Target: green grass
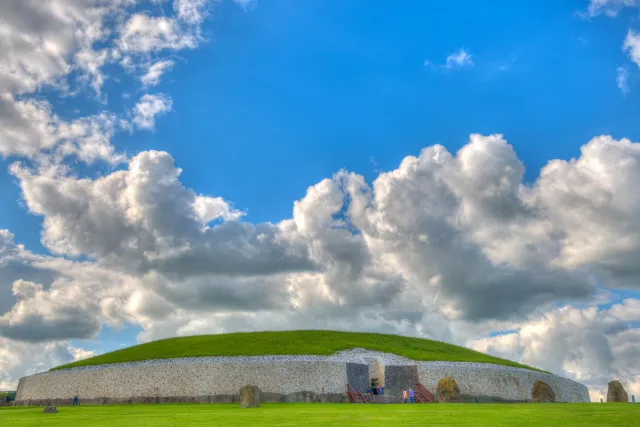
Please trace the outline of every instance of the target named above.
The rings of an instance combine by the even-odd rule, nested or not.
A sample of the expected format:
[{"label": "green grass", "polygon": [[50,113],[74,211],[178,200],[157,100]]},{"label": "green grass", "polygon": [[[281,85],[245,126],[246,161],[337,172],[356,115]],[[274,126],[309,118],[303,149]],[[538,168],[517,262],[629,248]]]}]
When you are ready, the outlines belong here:
[{"label": "green grass", "polygon": [[259,332],[206,335],[173,338],[146,343],[57,367],[52,370],[74,367],[170,358],[210,356],[302,355],[329,355],[335,352],[358,347],[392,353],[415,360],[426,361],[457,361],[491,363],[531,369],[536,369],[465,348],[436,341],[402,336],[372,333],[360,333],[312,330],[312,331]]},{"label": "green grass", "polygon": [[121,427],[226,426],[300,426],[310,427],[331,426],[367,427],[376,426],[390,427],[397,426],[454,426],[495,427],[533,426],[537,427],[554,426],[572,427],[583,426],[613,427],[618,426],[637,426],[640,419],[640,405],[622,404],[474,404],[393,405],[308,404],[267,404],[255,409],[240,409],[238,405],[130,405],[59,407],[59,414],[43,414],[43,408],[24,408],[18,407],[0,408],[0,426],[25,427],[31,426],[72,427]]}]

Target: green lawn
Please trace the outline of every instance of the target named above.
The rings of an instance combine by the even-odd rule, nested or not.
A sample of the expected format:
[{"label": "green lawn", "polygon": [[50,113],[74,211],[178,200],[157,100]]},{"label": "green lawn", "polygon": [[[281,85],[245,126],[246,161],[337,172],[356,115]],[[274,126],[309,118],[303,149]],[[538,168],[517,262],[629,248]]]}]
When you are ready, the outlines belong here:
[{"label": "green lawn", "polygon": [[43,414],[43,408],[0,407],[0,426],[25,427],[29,426],[92,427],[120,427],[217,426],[303,426],[308,427],[331,426],[367,427],[416,426],[472,426],[476,427],[525,426],[561,426],[565,427],[580,426],[637,426],[640,419],[640,405],[624,404],[513,404],[381,405],[321,404],[268,404],[256,409],[240,409],[238,405],[130,405],[59,407],[58,414]]},{"label": "green lawn", "polygon": [[358,347],[398,354],[414,360],[433,361],[459,361],[492,363],[534,369],[527,366],[464,348],[436,341],[401,336],[372,333],[358,333],[315,330],[311,331],[258,332],[195,336],[173,338],[151,342],[116,351],[54,368],[53,370],[72,367],[168,358],[211,356],[295,355],[328,355],[334,352]]}]

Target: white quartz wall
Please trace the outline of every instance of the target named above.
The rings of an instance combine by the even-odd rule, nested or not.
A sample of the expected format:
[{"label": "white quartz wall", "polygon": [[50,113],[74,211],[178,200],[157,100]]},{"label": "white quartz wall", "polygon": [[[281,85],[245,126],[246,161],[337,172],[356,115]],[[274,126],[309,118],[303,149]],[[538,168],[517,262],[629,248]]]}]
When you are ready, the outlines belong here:
[{"label": "white quartz wall", "polygon": [[38,374],[21,379],[15,400],[70,399],[78,392],[82,399],[108,398],[113,399],[127,399],[139,397],[193,397],[237,394],[240,387],[249,384],[258,385],[263,392],[285,394],[306,391],[322,394],[344,394],[347,381],[346,362],[370,364],[370,373],[381,377],[386,365],[417,365],[420,382],[436,395],[438,380],[449,375],[456,380],[461,394],[481,398],[497,398],[510,401],[530,401],[533,382],[540,380],[550,385],[558,402],[589,402],[589,394],[585,386],[565,378],[530,370],[483,363],[457,362],[417,362],[392,354],[362,349],[353,349],[327,356],[266,356],[244,357],[210,357],[160,360],[76,368]]},{"label": "white quartz wall", "polygon": [[331,393],[344,393],[347,381],[345,363],[330,361],[281,361],[257,363],[185,363],[171,364],[163,363],[155,364],[146,362],[139,364],[106,365],[89,369],[78,368],[49,372],[26,377],[21,380],[17,400],[71,398],[77,393],[84,399],[102,398],[123,399],[134,397],[154,397],[228,395],[237,394],[242,386],[255,383],[263,392],[281,393],[285,394],[301,391],[310,391],[318,394]]},{"label": "white quartz wall", "polygon": [[420,382],[435,395],[437,391],[437,384],[440,379],[450,375],[455,379],[461,395],[498,397],[505,400],[518,401],[524,401],[531,400],[531,393],[534,382],[539,380],[548,384],[555,393],[557,402],[589,402],[590,400],[587,387],[574,381],[554,375],[523,369],[491,364],[463,362],[420,362],[418,366]]}]

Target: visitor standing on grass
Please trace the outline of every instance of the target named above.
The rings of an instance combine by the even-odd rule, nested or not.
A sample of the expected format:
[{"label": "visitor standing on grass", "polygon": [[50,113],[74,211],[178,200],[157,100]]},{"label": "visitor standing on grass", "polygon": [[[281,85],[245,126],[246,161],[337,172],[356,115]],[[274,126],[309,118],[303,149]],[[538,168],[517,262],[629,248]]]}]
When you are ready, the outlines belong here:
[{"label": "visitor standing on grass", "polygon": [[408,400],[408,393],[406,389],[405,390],[404,389],[402,393],[403,399],[403,403],[405,403],[406,404]]},{"label": "visitor standing on grass", "polygon": [[76,392],[76,394],[73,399],[73,406],[78,405],[79,405],[79,396]]},{"label": "visitor standing on grass", "polygon": [[414,391],[412,387],[410,387],[409,390],[409,395],[410,403],[412,404],[414,403],[414,399],[415,395]]}]

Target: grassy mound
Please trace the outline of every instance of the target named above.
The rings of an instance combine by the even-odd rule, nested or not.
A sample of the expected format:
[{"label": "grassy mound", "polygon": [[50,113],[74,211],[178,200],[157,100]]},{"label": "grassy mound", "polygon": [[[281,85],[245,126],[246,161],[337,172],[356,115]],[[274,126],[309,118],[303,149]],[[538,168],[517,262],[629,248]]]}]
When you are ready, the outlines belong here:
[{"label": "grassy mound", "polygon": [[213,356],[305,355],[329,355],[335,352],[355,348],[362,348],[392,353],[419,361],[447,361],[491,363],[523,368],[534,369],[517,363],[446,343],[424,339],[385,334],[308,330],[294,331],[237,333],[226,334],[179,337],[151,342],[119,350],[54,368],[52,370],[83,366],[172,358]]}]

